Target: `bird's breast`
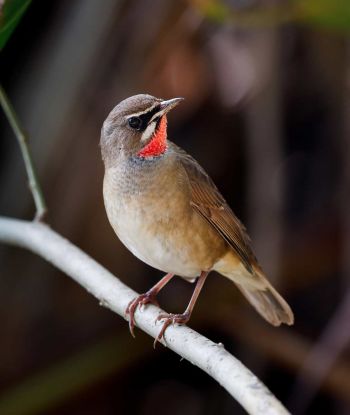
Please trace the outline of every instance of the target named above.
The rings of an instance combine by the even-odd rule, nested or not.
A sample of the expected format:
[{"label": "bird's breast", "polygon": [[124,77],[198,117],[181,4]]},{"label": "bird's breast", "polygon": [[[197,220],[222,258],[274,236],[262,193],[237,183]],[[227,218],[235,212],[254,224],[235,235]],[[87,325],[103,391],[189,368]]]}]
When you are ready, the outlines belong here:
[{"label": "bird's breast", "polygon": [[212,244],[213,238],[212,229],[191,208],[189,190],[183,182],[181,177],[177,176],[175,172],[171,173],[164,171],[155,179],[141,180],[137,184],[137,178],[133,178],[127,189],[123,187],[125,183],[130,182],[130,178],[125,179],[124,184],[121,184],[117,172],[106,171],[104,182],[104,201],[109,220],[114,230],[124,245],[137,257],[149,265],[166,272],[170,272],[184,277],[191,278],[198,276],[202,270],[208,270],[212,267],[215,257]]}]

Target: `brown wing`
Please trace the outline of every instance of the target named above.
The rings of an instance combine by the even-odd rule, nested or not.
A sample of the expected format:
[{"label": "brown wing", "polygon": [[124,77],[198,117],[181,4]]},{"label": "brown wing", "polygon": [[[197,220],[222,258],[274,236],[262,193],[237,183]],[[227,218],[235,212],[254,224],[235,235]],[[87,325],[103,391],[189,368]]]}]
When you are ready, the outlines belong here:
[{"label": "brown wing", "polygon": [[250,246],[250,240],[247,234],[244,226],[235,215],[210,178],[198,163],[194,159],[181,149],[176,146],[176,152],[188,178],[191,190],[191,205],[196,211],[216,229],[237,254],[248,271],[253,274],[252,262],[257,262]]}]

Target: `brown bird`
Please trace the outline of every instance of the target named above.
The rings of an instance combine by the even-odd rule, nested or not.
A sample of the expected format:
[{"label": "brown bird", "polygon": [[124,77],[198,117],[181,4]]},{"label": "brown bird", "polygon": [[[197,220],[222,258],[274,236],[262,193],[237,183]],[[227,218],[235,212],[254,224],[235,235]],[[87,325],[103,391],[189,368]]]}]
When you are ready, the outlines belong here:
[{"label": "brown bird", "polygon": [[167,273],[152,289],[129,302],[126,312],[129,316],[129,327],[133,335],[135,322],[134,315],[138,306],[153,302],[161,289],[176,275],[192,282],[198,279],[191,299],[184,314],[164,314],[157,318],[165,321],[155,343],[162,338],[167,327],[171,324],[188,322],[197,298],[210,271],[214,270],[234,282],[245,297],[263,318],[276,327],[283,323],[293,325],[294,318],[290,307],[269,282],[254,256],[245,227],[238,219],[203,168],[186,152],[167,139],[167,113],[180,102],[182,98],[163,100],[143,93],[124,100],[113,109],[103,124],[100,143],[105,169],[103,189],[105,207],[110,223],[120,240],[134,255],[149,265]]}]

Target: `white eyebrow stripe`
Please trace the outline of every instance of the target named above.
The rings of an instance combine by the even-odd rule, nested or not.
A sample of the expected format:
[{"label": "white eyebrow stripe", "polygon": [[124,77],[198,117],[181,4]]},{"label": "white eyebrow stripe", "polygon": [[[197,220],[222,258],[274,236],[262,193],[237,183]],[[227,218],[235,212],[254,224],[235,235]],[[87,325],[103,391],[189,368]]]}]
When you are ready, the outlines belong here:
[{"label": "white eyebrow stripe", "polygon": [[128,116],[128,119],[132,117],[136,117],[142,115],[143,115],[151,111],[158,105],[160,104],[156,102],[155,104],[154,104],[150,107],[143,111],[142,111],[135,113],[132,114]]}]

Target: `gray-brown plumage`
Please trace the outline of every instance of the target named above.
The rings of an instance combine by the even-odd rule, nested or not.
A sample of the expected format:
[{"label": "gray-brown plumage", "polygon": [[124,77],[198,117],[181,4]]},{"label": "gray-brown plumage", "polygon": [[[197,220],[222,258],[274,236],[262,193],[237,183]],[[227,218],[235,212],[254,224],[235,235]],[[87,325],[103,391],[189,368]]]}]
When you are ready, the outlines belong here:
[{"label": "gray-brown plumage", "polygon": [[173,322],[187,323],[197,297],[208,273],[213,269],[233,281],[251,304],[272,325],[293,324],[293,313],[288,305],[267,280],[252,251],[246,229],[234,214],[212,181],[199,164],[184,151],[168,140],[166,136],[166,113],[178,103],[180,99],[166,101],[147,95],[136,95],[123,101],[114,108],[104,123],[101,136],[101,147],[105,168],[103,195],[108,218],[118,237],[134,255],[148,264],[167,273],[163,279],[147,293],[135,299],[128,307],[130,329],[133,334],[135,311],[138,305],[153,301],[160,289],[176,274],[190,281],[200,276],[192,299],[184,314],[163,316],[165,323],[158,339],[163,336],[165,328]]}]

